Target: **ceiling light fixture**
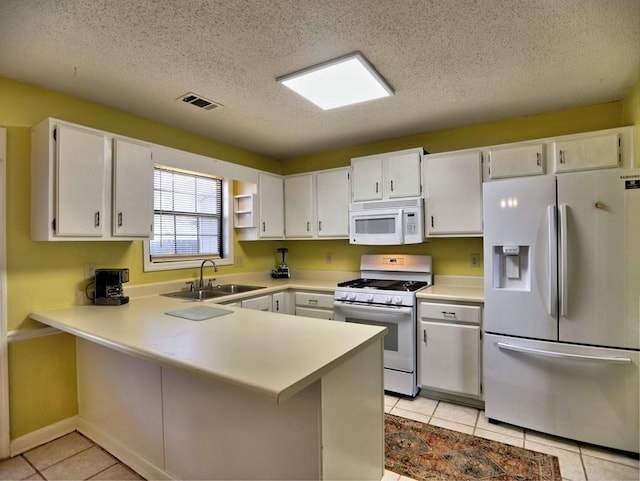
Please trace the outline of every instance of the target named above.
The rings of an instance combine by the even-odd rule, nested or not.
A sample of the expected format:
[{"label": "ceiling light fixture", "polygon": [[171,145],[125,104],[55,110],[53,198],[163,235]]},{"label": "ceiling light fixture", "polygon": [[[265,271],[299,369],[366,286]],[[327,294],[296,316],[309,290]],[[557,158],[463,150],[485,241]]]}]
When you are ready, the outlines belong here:
[{"label": "ceiling light fixture", "polygon": [[393,95],[393,89],[359,51],[345,56],[332,60],[289,74],[276,78],[276,80],[324,110],[332,109],[344,106]]}]

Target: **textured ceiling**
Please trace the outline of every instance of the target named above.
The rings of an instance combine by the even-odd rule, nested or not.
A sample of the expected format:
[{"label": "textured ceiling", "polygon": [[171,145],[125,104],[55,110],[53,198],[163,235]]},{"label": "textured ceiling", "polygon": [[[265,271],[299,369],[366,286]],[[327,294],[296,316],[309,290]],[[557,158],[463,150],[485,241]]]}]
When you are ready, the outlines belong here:
[{"label": "textured ceiling", "polygon": [[[83,0],[0,0],[0,76],[43,86],[280,159],[393,137],[624,99],[640,76],[640,0]],[[274,81],[276,77],[355,51],[361,51],[395,89],[396,96],[324,112]],[[207,112],[174,99],[191,90],[224,106]]]}]

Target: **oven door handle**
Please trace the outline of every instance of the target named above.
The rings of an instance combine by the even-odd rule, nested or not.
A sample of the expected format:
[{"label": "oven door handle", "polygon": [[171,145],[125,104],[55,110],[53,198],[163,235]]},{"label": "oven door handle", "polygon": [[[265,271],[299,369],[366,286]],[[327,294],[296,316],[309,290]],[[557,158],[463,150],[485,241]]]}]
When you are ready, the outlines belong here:
[{"label": "oven door handle", "polygon": [[412,315],[413,313],[413,307],[397,307],[392,305],[388,307],[381,307],[374,305],[363,305],[359,304],[347,303],[335,301],[333,305],[334,307],[343,311],[375,312],[380,313],[392,313]]}]

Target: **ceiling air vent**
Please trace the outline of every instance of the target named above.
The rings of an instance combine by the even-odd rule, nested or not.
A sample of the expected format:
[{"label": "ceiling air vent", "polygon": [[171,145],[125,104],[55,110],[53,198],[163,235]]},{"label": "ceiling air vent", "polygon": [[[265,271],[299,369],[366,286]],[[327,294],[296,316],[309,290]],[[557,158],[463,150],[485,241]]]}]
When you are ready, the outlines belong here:
[{"label": "ceiling air vent", "polygon": [[207,110],[211,110],[218,107],[222,107],[222,104],[213,101],[205,98],[195,93],[190,92],[181,96],[177,99],[203,109]]}]

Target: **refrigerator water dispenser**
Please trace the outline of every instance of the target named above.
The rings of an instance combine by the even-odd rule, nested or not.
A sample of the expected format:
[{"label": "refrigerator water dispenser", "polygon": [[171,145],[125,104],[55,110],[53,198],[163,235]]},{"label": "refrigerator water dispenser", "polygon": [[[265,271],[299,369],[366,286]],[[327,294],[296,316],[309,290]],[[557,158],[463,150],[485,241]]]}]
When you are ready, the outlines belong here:
[{"label": "refrigerator water dispenser", "polygon": [[493,284],[494,288],[507,289],[515,289],[519,290],[528,289],[530,284],[529,253],[529,246],[511,245],[501,245],[497,246],[493,246]]}]

